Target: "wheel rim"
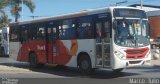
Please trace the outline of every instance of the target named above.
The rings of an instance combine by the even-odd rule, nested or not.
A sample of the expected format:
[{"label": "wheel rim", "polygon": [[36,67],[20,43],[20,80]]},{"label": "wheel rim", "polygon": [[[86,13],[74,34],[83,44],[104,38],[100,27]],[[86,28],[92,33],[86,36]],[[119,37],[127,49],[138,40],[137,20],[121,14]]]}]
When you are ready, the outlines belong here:
[{"label": "wheel rim", "polygon": [[81,66],[83,70],[84,70],[88,69],[89,65],[88,61],[87,60],[83,60],[81,63]]}]

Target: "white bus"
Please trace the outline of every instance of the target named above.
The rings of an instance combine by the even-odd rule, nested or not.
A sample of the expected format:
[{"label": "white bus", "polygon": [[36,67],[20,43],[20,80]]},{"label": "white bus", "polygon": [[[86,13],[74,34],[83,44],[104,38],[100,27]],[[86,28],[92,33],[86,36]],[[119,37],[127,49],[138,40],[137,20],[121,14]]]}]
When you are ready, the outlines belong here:
[{"label": "white bus", "polygon": [[10,56],[17,59],[19,61],[29,62],[31,67],[36,67],[40,65],[49,64],[65,65],[66,66],[77,67],[81,72],[86,73],[90,73],[93,69],[102,68],[110,68],[116,71],[120,71],[127,67],[146,65],[150,64],[151,57],[150,50],[150,45],[149,38],[150,40],[149,31],[148,20],[145,11],[136,8],[128,7],[110,7],[108,8],[92,9],[76,13],[39,19],[10,24]]},{"label": "white bus", "polygon": [[9,55],[9,27],[4,27],[2,28],[1,29],[1,36],[0,34],[1,41],[0,52],[0,56],[4,57],[8,57]]}]

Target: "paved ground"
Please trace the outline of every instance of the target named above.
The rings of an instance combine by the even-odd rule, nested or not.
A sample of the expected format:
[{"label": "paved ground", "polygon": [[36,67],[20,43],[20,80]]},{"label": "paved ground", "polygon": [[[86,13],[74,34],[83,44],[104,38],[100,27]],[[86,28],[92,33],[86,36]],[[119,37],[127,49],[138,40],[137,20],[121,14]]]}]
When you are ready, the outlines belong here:
[{"label": "paved ground", "polygon": [[[0,72],[20,72],[18,73],[23,72],[34,72],[28,68],[24,68],[24,67],[28,67],[28,63],[18,62],[12,59],[3,57],[0,57]],[[160,68],[160,59],[156,60],[151,60],[151,66],[155,66],[158,67],[159,66]],[[16,67],[17,66],[19,67]]]},{"label": "paved ground", "polygon": [[[123,70],[123,72],[119,74],[115,74],[111,72],[113,71],[109,69],[100,69],[96,70],[94,74],[87,76],[85,76],[81,74],[74,68],[57,68],[50,66],[46,66],[43,68],[30,69],[28,63],[18,62],[11,59],[5,58],[0,58],[0,78],[15,78],[17,79],[18,77],[18,80],[23,82],[23,84],[32,84],[34,83],[29,81],[31,81],[31,80],[36,82],[33,84],[45,84],[43,81],[46,81],[47,83],[46,84],[50,81],[49,84],[53,84],[56,80],[56,83],[55,84],[62,84],[58,82],[62,82],[65,80],[70,81],[72,81],[72,83],[70,84],[73,84],[73,82],[77,83],[81,84],[85,83],[92,84],[107,84],[110,82],[116,82],[120,84],[128,84],[129,83],[129,79],[127,78],[160,78],[160,60],[151,60],[152,66],[144,67],[130,68]],[[122,82],[123,79],[125,83]],[[66,84],[70,83],[69,81],[68,83]],[[105,83],[100,83],[103,82]],[[22,83],[17,83],[20,84]],[[65,84],[67,83],[62,83]],[[63,81],[62,80],[63,77]],[[6,81],[5,79],[4,81]],[[16,82],[15,84],[17,84]],[[158,84],[160,84],[159,82]],[[33,78],[35,79],[32,79]],[[3,83],[3,80],[2,81]],[[24,82],[25,81],[27,82]],[[1,84],[1,81],[0,83]],[[31,83],[28,83],[29,82]],[[38,82],[40,83],[37,83]]]},{"label": "paved ground", "polygon": [[151,60],[151,64],[155,66],[160,66],[160,59],[156,59],[158,60]]}]

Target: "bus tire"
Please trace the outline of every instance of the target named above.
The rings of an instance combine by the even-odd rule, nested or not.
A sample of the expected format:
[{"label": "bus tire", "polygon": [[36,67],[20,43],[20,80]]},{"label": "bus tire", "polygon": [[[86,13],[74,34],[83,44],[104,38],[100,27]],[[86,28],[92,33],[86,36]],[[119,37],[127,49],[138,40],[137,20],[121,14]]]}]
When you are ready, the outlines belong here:
[{"label": "bus tire", "polygon": [[113,69],[113,73],[118,73],[122,72],[124,68],[119,68],[121,69]]},{"label": "bus tire", "polygon": [[30,68],[36,68],[38,65],[37,55],[35,53],[31,53],[29,56],[29,62]]},{"label": "bus tire", "polygon": [[78,67],[80,68],[78,68],[81,73],[84,74],[88,75],[92,73],[92,68],[91,61],[88,55],[86,54],[81,54],[81,56],[78,60]]}]

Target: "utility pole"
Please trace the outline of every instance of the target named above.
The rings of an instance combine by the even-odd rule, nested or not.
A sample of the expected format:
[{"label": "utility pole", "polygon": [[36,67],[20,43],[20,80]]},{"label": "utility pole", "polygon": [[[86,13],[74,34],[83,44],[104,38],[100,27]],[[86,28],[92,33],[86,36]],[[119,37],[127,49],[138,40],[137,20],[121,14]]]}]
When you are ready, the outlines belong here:
[{"label": "utility pole", "polygon": [[141,8],[142,10],[143,6],[143,0],[140,0]]},{"label": "utility pole", "polygon": [[116,6],[119,4],[125,3],[129,1],[126,0],[125,1],[117,2],[116,1]]},{"label": "utility pole", "polygon": [[23,21],[23,0],[22,0],[21,11],[21,21]]}]

